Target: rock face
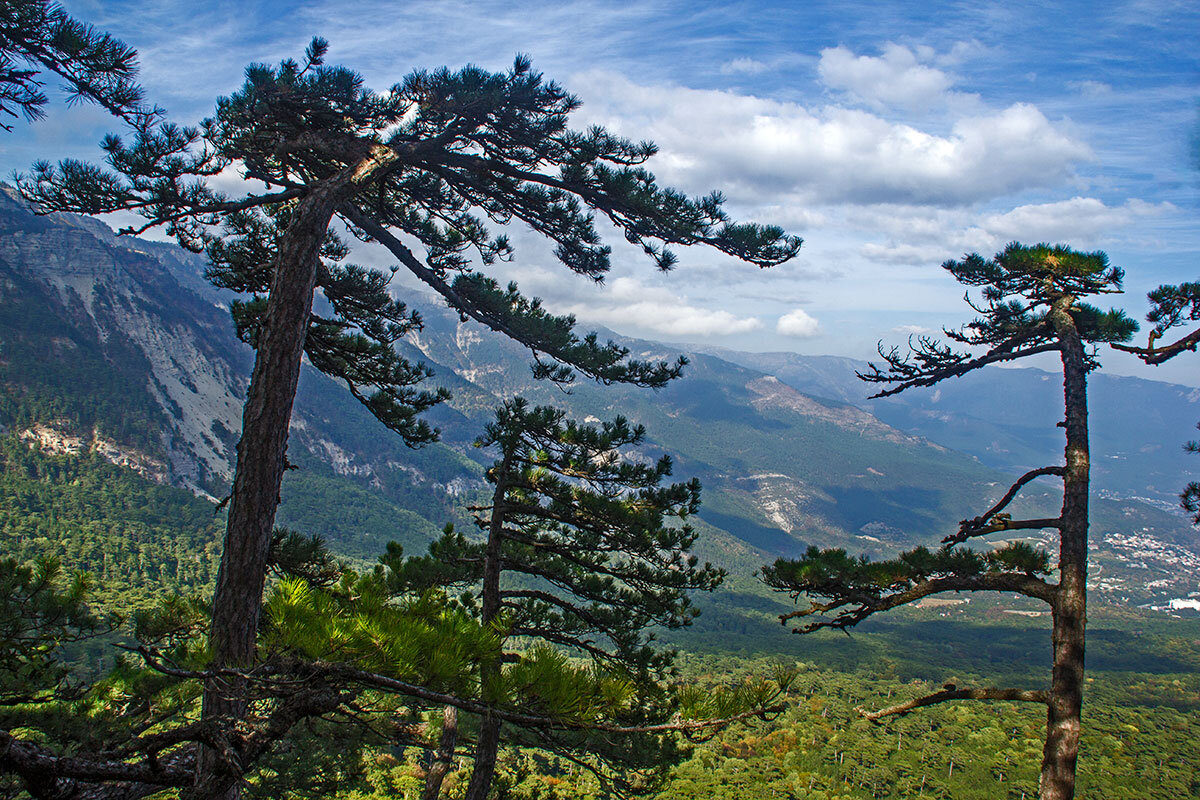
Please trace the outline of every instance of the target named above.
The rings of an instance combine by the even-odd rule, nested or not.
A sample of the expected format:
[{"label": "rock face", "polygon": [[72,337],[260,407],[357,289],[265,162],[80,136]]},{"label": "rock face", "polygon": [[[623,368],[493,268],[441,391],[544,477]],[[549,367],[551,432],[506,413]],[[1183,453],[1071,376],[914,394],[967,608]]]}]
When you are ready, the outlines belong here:
[{"label": "rock face", "polygon": [[90,441],[64,430],[59,430],[51,425],[38,423],[18,433],[19,438],[47,453],[76,455],[86,451],[95,453],[111,463],[131,470],[156,483],[168,483],[170,475],[167,465],[161,461],[131,448],[123,447],[116,442],[105,438],[98,431],[93,430]]},{"label": "rock face", "polygon": [[204,269],[199,259],[169,247],[116,236],[99,221],[66,215],[35,217],[7,187],[0,193],[0,274],[10,303],[27,307],[26,319],[7,319],[1,342],[28,367],[23,375],[6,369],[4,383],[27,398],[69,397],[79,358],[87,359],[109,375],[96,389],[108,389],[103,401],[116,409],[141,409],[157,427],[151,431],[125,431],[121,412],[90,420],[85,398],[57,425],[76,437],[90,439],[92,449],[161,481],[208,495],[229,480],[249,354],[232,336],[226,313],[214,289],[206,296],[184,286],[179,277],[189,271],[197,278]]}]

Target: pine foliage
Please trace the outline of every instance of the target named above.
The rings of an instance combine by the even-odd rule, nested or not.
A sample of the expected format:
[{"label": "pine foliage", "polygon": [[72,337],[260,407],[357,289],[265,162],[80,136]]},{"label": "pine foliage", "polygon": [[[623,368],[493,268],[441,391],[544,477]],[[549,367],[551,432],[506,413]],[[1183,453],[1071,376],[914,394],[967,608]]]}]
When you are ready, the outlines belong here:
[{"label": "pine foliage", "polygon": [[[64,80],[69,102],[87,101],[97,103],[114,114],[136,124],[149,124],[159,115],[158,110],[145,106],[142,91],[135,81],[138,66],[136,52],[122,42],[68,15],[59,3],[46,0],[4,0],[0,5],[0,114],[34,120],[44,117],[47,99],[41,72],[47,71]],[[13,126],[0,123],[0,128],[11,131]]]}]

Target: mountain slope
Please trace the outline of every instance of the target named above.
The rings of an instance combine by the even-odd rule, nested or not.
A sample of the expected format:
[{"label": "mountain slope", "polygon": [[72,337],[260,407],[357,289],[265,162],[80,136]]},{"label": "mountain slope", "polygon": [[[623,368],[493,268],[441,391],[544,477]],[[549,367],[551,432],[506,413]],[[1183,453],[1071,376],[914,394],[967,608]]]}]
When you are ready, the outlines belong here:
[{"label": "mountain slope", "polygon": [[[756,368],[709,354],[693,353],[684,377],[658,392],[580,382],[568,393],[531,379],[527,351],[421,296],[405,298],[423,309],[425,328],[399,346],[405,355],[427,362],[455,398],[429,415],[444,433],[442,442],[419,450],[407,450],[337,384],[305,367],[295,409],[289,459],[300,468],[286,477],[279,523],[324,536],[346,556],[368,560],[391,538],[418,549],[449,520],[471,529],[466,508],[486,488],[481,473],[492,456],[471,446],[497,405],[515,394],[566,407],[578,419],[597,420],[624,414],[649,429],[644,458],[671,453],[678,478],[700,477],[705,487],[700,553],[730,568],[732,588],[753,594],[762,590],[750,575],[757,566],[776,556],[794,556],[810,545],[837,546],[876,556],[939,539],[1000,494],[1010,479],[986,462],[890,424],[886,415],[863,408],[835,369],[817,382],[822,393],[799,391],[789,362]],[[84,452],[212,499],[225,495],[252,353],[232,335],[224,296],[203,282],[201,260],[167,245],[117,237],[97,222],[69,217],[35,217],[9,195],[0,192],[0,387],[0,421],[9,435],[45,452]],[[1139,531],[1169,542],[1189,533],[1179,518],[1134,501],[1098,505],[1096,539]],[[636,358],[674,360],[677,350],[657,343],[626,340]],[[1048,508],[1055,502],[1048,487],[1031,505]]]}]

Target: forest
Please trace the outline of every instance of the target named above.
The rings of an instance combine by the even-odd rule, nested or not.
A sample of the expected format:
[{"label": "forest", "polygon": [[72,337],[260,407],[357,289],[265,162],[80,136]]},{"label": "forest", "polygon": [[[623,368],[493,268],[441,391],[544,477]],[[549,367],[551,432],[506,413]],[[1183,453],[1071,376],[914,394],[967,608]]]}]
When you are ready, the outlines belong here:
[{"label": "forest", "polygon": [[[794,260],[805,242],[782,226],[732,220],[721,191],[691,198],[648,171],[657,148],[598,127],[570,127],[581,102],[519,55],[508,70],[417,70],[387,90],[373,91],[352,68],[328,64],[329,43],[314,37],[301,57],[246,67],[244,83],[198,126],[181,126],[144,96],[134,50],[43,0],[0,4],[0,111],[35,125],[47,113],[46,74],[112,118],[100,161],[38,161],[17,178],[17,192],[39,214],[121,214],[131,236],[159,230],[206,260],[205,278],[225,295],[232,335],[253,353],[237,433],[206,419],[204,442],[232,453],[227,485],[206,468],[187,489],[161,482],[178,457],[165,426],[187,415],[137,344],[85,320],[147,319],[161,291],[72,304],[3,262],[0,367],[0,791],[14,798],[684,798],[1120,798],[1200,796],[1200,623],[1087,600],[1094,548],[1087,380],[1116,349],[1151,366],[1194,357],[1200,338],[1200,282],[1162,284],[1135,313],[1094,305],[1121,291],[1126,274],[1101,251],[1013,241],[991,257],[971,252],[940,266],[966,293],[966,322],[939,335],[915,333],[857,375],[881,398],[940,384],[987,367],[1040,358],[1063,391],[1054,432],[1064,454],[972,500],[973,515],[941,522],[942,540],[871,556],[817,543],[740,575],[707,559],[701,483],[620,407],[581,419],[512,391],[469,432],[448,388],[404,344],[429,333],[420,310],[394,294],[390,275],[402,271],[461,319],[527,351],[532,381],[568,393],[581,384],[665,393],[692,365],[604,340],[494,274],[519,256],[510,229],[520,225],[552,248],[558,271],[600,283],[612,268],[614,236],[633,246],[653,270],[670,271],[686,250],[718,253],[765,270]],[[332,379],[398,455],[453,438],[474,478],[420,516],[421,493],[352,491],[294,445],[303,369]],[[1179,476],[1178,509],[1200,526],[1200,487]],[[737,595],[745,615],[700,614],[701,598]],[[353,542],[328,542],[316,533],[336,517],[362,529]],[[387,253],[387,267],[354,264],[363,243]],[[1024,497],[1035,487],[1055,487],[1051,504]],[[930,605],[939,596],[978,599],[974,604]],[[427,461],[450,476],[452,455]]]}]

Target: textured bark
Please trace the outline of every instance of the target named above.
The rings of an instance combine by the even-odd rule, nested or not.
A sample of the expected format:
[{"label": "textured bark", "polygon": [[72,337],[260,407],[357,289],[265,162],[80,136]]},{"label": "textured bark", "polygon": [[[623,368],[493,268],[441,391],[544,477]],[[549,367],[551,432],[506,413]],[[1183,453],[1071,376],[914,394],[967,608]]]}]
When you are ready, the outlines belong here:
[{"label": "textured bark", "polygon": [[457,743],[458,729],[458,709],[451,705],[446,705],[443,710],[443,724],[438,748],[426,776],[421,800],[437,800],[440,794],[442,783],[452,764]]},{"label": "textured bark", "polygon": [[[481,597],[481,616],[485,625],[491,623],[501,610],[500,580],[502,547],[506,497],[508,490],[508,482],[502,473],[497,479],[493,499],[486,551]],[[494,777],[499,744],[501,720],[489,709],[482,714],[471,779],[464,800],[486,800]],[[493,702],[498,698],[488,697],[488,686],[500,675],[500,664],[498,660],[482,663],[480,671],[480,685],[485,701]]]},{"label": "textured bark", "polygon": [[[381,148],[355,165],[312,187],[297,204],[293,218],[279,243],[265,315],[256,342],[256,358],[245,404],[224,545],[213,602],[213,616],[210,630],[211,668],[248,667],[253,664],[270,544],[286,460],[287,438],[313,299],[320,249],[336,207],[348,189],[396,156]],[[230,734],[247,710],[246,683],[234,678],[214,678],[206,682],[201,719],[220,720]],[[209,748],[201,748],[193,796],[200,798],[236,798],[241,767]]]},{"label": "textured bark", "polygon": [[1065,430],[1066,434],[1064,489],[1059,565],[1060,580],[1053,606],[1053,666],[1040,785],[1041,800],[1070,800],[1074,795],[1076,768],[1081,728],[1082,689],[1084,680],[1089,476],[1088,412],[1086,390],[1086,368],[1083,344],[1067,309],[1074,298],[1066,297],[1056,302],[1050,316],[1062,345],[1061,356],[1064,372]]}]

